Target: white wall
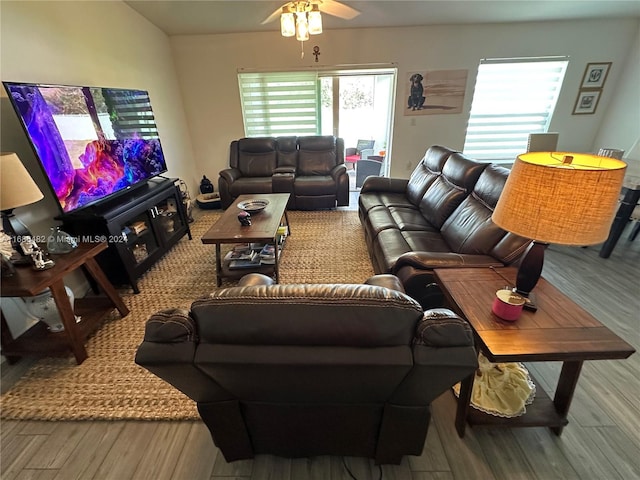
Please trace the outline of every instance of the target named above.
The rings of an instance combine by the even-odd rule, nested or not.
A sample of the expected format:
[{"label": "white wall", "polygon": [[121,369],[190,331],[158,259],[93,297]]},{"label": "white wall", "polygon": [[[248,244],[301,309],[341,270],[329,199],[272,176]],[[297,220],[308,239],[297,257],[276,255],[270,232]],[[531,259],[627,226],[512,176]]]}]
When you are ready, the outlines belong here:
[{"label": "white wall", "polygon": [[[556,55],[570,55],[570,62],[565,82],[550,130],[560,132],[559,149],[578,151],[593,151],[595,137],[609,105],[615,96],[625,63],[634,61],[626,55],[637,35],[639,25],[636,19],[482,25],[440,26],[338,30],[327,31],[305,43],[306,57],[300,61],[300,43],[291,38],[283,38],[276,32],[170,37],[187,115],[190,125],[197,168],[214,180],[219,170],[228,165],[229,142],[244,135],[237,79],[237,68],[280,69],[310,68],[346,64],[396,63],[399,69],[398,90],[392,144],[392,176],[407,176],[429,145],[436,144],[462,149],[477,67],[481,58]],[[468,69],[469,73],[463,113],[419,116],[404,116],[405,77],[409,71],[424,70]],[[571,115],[586,63],[608,61],[614,62],[597,111],[594,115]],[[321,49],[320,61],[317,65],[311,52],[315,44]],[[615,112],[614,116],[630,114]]]},{"label": "white wall", "polygon": [[621,149],[625,151],[624,159],[635,172],[640,172],[640,29],[638,29],[631,48],[628,53],[627,62],[623,67],[618,84],[613,86],[615,93],[605,113],[603,123],[594,141],[594,151],[602,147]]},{"label": "white wall", "polygon": [[[169,171],[166,175],[181,178],[188,182],[193,196],[199,177],[195,172],[192,147],[168,39],[166,35],[124,3],[84,1],[65,2],[1,1],[0,6],[0,71],[2,80],[141,89],[149,92]],[[59,213],[54,199],[37,165],[36,160],[4,90],[1,88],[0,100],[2,104],[0,138],[2,151],[15,151],[27,167],[45,195],[45,199],[31,206],[23,207],[15,211],[35,235],[46,235],[54,222],[52,217]]]}]

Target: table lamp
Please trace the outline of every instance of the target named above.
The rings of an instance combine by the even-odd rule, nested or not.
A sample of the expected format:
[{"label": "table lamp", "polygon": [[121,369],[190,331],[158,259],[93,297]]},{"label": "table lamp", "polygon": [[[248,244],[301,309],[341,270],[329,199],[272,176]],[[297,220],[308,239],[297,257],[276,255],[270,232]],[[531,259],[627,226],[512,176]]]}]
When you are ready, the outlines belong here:
[{"label": "table lamp", "polygon": [[529,152],[517,157],[492,216],[493,222],[503,229],[534,241],[526,255],[521,261],[517,275],[515,291],[529,300],[524,308],[537,309],[532,292],[541,275],[544,258],[544,249],[551,243],[564,245],[585,246],[601,243],[607,238],[614,217],[626,167],[625,163],[621,160],[589,154],[560,152]]},{"label": "table lamp", "polygon": [[41,200],[44,196],[18,157],[15,153],[0,153],[0,207],[2,219],[2,227],[6,234],[11,236],[13,246],[18,252],[23,253],[18,245],[21,237],[32,236],[28,229],[13,213],[13,209],[19,207],[31,204]]}]

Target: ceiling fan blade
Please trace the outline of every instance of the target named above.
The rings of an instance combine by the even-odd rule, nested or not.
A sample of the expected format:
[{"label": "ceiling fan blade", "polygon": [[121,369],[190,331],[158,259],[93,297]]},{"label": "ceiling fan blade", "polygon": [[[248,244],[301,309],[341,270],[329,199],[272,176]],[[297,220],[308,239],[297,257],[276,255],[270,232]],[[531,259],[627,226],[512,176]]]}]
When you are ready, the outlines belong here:
[{"label": "ceiling fan blade", "polygon": [[[279,18],[282,12],[282,6],[277,9],[269,16],[264,20],[260,23],[263,25],[274,21]],[[285,3],[283,6],[286,5]]]},{"label": "ceiling fan blade", "polygon": [[359,11],[351,7],[336,0],[323,0],[319,2],[319,8],[321,12],[344,19],[350,20],[360,15]]}]

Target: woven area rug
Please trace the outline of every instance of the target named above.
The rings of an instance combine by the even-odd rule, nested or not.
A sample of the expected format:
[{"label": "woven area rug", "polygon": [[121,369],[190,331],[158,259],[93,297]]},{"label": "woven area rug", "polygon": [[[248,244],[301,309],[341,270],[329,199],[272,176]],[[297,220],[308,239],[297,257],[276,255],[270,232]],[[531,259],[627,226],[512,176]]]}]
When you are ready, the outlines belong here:
[{"label": "woven area rug", "polygon": [[[137,294],[125,290],[119,291],[131,312],[126,318],[120,318],[117,312],[107,317],[104,324],[86,343],[89,358],[77,366],[73,357],[41,359],[5,394],[0,397],[1,418],[33,420],[101,420],[114,419],[182,420],[199,418],[194,402],[166,383],[134,363],[136,349],[143,339],[145,322],[150,315],[160,309],[174,307],[188,308],[193,300],[216,289],[214,245],[202,245],[200,238],[219,216],[219,212],[203,211],[191,226],[193,240],[183,239],[139,281],[141,293]],[[373,273],[357,211],[327,211],[305,212],[293,211],[288,213],[292,231],[281,258],[280,283],[361,283]],[[225,281],[222,287],[235,285]]]}]

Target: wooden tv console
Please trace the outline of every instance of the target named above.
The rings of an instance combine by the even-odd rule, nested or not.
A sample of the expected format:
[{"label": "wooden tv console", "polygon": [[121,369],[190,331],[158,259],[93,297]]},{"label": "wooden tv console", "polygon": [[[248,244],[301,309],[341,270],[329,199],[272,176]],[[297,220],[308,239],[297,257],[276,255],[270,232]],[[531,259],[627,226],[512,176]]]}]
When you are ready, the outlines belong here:
[{"label": "wooden tv console", "polygon": [[115,285],[130,284],[136,294],[140,292],[137,283],[138,278],[152,266],[185,235],[192,238],[180,190],[176,184],[177,179],[171,178],[156,177],[144,185],[106,202],[72,213],[58,217],[63,223],[63,229],[82,242],[89,243],[106,241],[110,247],[96,258],[108,278]]}]

